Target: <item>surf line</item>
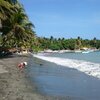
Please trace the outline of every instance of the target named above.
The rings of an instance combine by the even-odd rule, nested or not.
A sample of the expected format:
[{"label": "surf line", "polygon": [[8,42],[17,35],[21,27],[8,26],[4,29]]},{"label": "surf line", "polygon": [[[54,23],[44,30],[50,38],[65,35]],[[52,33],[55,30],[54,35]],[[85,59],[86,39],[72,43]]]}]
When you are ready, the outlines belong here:
[{"label": "surf line", "polygon": [[77,70],[85,73],[86,74],[97,78],[100,79],[100,64],[98,63],[94,63],[81,60],[77,60],[64,58],[54,57],[49,57],[38,55],[33,54],[34,57],[47,61],[54,63],[58,65],[64,66],[65,67],[77,69]]}]

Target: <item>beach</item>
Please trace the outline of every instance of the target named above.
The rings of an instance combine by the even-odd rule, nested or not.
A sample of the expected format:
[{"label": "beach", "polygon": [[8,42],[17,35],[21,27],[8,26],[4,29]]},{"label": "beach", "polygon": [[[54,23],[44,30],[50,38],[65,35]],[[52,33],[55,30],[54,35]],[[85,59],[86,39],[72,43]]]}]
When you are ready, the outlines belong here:
[{"label": "beach", "polygon": [[[97,78],[100,79],[100,72],[99,74],[100,70],[100,66],[99,68],[100,64],[98,63],[94,63],[86,61],[81,60],[69,59],[60,58],[58,57],[59,58],[55,57],[48,57],[41,55],[43,56],[39,55],[34,55],[34,57],[36,57],[40,59],[42,59],[46,61],[48,61],[54,63],[58,65],[61,65],[66,67],[73,68],[85,73],[86,74]],[[93,67],[94,66],[96,67]]]},{"label": "beach", "polygon": [[[100,81],[94,77],[91,77],[81,72],[71,68],[65,67],[43,60],[38,59],[34,57],[31,55],[26,55],[22,56],[18,55],[12,55],[10,56],[5,58],[1,58],[0,61],[0,100],[98,100],[100,97],[99,95]],[[18,67],[18,64],[25,61],[29,64],[23,69],[24,70],[20,70]]]},{"label": "beach", "polygon": [[31,82],[28,75],[25,70],[27,69],[23,69],[22,71],[19,70],[18,65],[21,62],[30,60],[30,56],[13,56],[15,55],[8,57],[4,58],[0,58],[0,100],[63,100],[61,99],[66,100],[70,100],[70,98],[69,97],[49,96],[41,94],[38,93],[40,92],[37,92],[37,88],[36,84],[32,83]]},{"label": "beach", "polygon": [[[29,70],[31,77],[32,80],[36,82],[38,86],[38,90],[40,90],[40,92],[45,94],[48,95],[60,96],[68,98],[69,96],[69,99],[64,99],[67,100],[99,100],[100,98],[100,94],[99,96],[100,90],[100,80],[97,74],[97,73],[99,69],[98,64],[99,66],[99,60],[98,62],[99,54],[100,52],[94,52],[86,55],[82,53],[69,53],[59,54],[55,53],[48,55],[33,55],[33,58],[31,62],[31,66],[32,66]],[[63,99],[58,99],[61,100],[65,100]],[[89,72],[90,74],[86,73]],[[75,57],[74,58],[74,59],[71,58]],[[82,60],[77,60],[80,59]],[[92,70],[95,69],[94,71]],[[86,59],[87,58],[89,59]]]},{"label": "beach", "polygon": [[18,63],[25,61],[28,61],[29,59],[30,58],[26,56],[22,57],[24,56],[13,56],[9,57],[0,59],[0,100],[40,100],[39,97],[40,96],[38,96],[34,93],[33,92],[33,88],[31,84],[30,86],[30,82],[27,79],[27,74],[26,76],[24,68],[23,71],[20,71],[18,67],[17,68]]}]

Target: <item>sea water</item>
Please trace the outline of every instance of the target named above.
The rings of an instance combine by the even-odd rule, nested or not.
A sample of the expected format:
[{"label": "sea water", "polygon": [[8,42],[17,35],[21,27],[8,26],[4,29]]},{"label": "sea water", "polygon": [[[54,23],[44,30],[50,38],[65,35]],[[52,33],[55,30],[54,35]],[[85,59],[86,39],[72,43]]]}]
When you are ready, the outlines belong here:
[{"label": "sea water", "polygon": [[73,98],[73,100],[100,100],[100,94],[99,96],[100,90],[100,61],[99,63],[100,57],[100,52],[92,52],[87,54],[77,53],[60,53],[62,54],[57,53],[53,53],[46,55],[34,55],[30,62],[31,66],[29,69],[31,79],[37,84],[38,88],[39,91],[43,94],[49,95],[64,96],[69,96],[69,98]]}]

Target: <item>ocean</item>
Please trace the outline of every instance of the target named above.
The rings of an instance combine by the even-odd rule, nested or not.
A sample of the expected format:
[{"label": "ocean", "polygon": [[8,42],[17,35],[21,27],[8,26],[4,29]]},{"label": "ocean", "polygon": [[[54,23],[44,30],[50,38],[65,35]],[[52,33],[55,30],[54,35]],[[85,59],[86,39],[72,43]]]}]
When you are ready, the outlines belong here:
[{"label": "ocean", "polygon": [[30,61],[28,66],[29,77],[30,75],[31,80],[37,84],[37,88],[40,93],[45,95],[54,96],[65,96],[69,97],[69,100],[100,100],[100,62],[100,52],[91,52],[89,53],[51,53],[45,54],[33,55],[33,56]]}]

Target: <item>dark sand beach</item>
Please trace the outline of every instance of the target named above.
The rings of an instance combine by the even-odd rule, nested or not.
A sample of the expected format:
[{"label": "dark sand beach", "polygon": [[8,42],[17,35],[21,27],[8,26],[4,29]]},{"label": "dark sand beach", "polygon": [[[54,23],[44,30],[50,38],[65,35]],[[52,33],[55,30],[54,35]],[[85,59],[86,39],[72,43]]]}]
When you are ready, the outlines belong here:
[{"label": "dark sand beach", "polygon": [[37,96],[34,92],[33,94],[33,89],[32,85],[29,84],[32,84],[28,81],[27,76],[25,73],[25,70],[21,71],[19,69],[17,66],[18,64],[19,63],[23,61],[28,61],[29,59],[29,57],[25,56],[26,57],[11,56],[13,57],[4,58],[0,59],[0,69],[2,66],[3,72],[1,69],[0,71],[2,71],[2,73],[0,73],[0,100],[40,100],[39,96]]},{"label": "dark sand beach", "polygon": [[17,66],[18,64],[19,63],[23,61],[28,61],[30,59],[29,55],[27,56],[13,56],[5,58],[0,58],[0,100],[70,100],[70,98],[68,97],[50,96],[42,95],[37,92],[37,88],[35,84],[33,83],[31,83],[30,78],[29,80],[28,75],[25,70],[27,69],[25,69],[22,71],[21,72]]}]

